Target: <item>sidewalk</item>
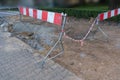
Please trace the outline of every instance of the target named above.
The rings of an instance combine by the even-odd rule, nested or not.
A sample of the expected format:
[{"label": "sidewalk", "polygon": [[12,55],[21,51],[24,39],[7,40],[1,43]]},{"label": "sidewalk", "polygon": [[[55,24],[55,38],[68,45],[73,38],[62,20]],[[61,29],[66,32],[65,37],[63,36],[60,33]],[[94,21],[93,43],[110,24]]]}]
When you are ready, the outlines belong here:
[{"label": "sidewalk", "polygon": [[0,11],[0,17],[5,17],[10,16],[19,15],[19,12],[17,11]]},{"label": "sidewalk", "polygon": [[52,61],[48,61],[46,65],[45,64],[45,68],[41,69],[39,63],[41,58],[42,58],[39,54],[34,52],[34,50],[23,42],[18,39],[14,37],[9,37],[9,33],[3,32],[0,31],[0,80],[82,80],[80,79],[72,73],[59,65],[60,64],[55,63]]}]

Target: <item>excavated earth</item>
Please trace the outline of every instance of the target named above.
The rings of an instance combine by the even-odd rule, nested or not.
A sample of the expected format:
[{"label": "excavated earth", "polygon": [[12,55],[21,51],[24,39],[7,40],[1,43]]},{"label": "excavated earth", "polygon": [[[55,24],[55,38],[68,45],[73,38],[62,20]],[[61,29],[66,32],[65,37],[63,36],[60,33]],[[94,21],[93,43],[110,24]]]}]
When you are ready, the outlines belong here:
[{"label": "excavated earth", "polygon": [[[64,37],[63,39],[64,49],[64,54],[63,54],[55,59],[53,60],[58,63],[72,72],[76,74],[76,75],[84,80],[120,80],[120,27],[119,23],[112,22],[108,22],[104,21],[106,22],[100,22],[98,26],[100,26],[108,36],[107,39],[99,30],[95,30],[97,29],[97,24],[92,31],[89,35],[89,36],[84,43],[84,46],[80,46],[80,44],[79,42],[75,42]],[[34,20],[30,18],[26,17],[21,21],[20,21],[18,16],[10,16],[12,17],[7,17],[7,21],[13,26],[12,30],[8,30],[11,32],[11,36],[15,36],[17,37],[28,44],[33,48],[39,51],[40,54],[45,55],[54,44],[57,41],[60,30],[60,26],[58,26],[48,23],[37,20]],[[79,40],[83,38],[87,32],[89,28],[90,24],[92,24],[93,20],[81,19],[77,19],[72,17],[68,17],[67,20],[65,28],[66,34],[73,38]],[[56,49],[51,56],[52,56],[58,53],[58,46]]]}]

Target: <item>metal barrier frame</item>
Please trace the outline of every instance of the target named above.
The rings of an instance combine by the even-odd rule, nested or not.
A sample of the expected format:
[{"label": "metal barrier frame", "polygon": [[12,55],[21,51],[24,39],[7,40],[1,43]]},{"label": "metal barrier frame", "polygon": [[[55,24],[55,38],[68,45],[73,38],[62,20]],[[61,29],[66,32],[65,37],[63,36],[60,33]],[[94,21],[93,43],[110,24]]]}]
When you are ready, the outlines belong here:
[{"label": "metal barrier frame", "polygon": [[97,17],[96,23],[97,27],[97,31],[98,30],[104,35],[102,36],[106,36],[105,37],[108,42],[109,38],[109,37],[99,25],[98,27],[99,21],[99,14]]},{"label": "metal barrier frame", "polygon": [[[64,30],[66,21],[66,18],[67,14],[62,14],[63,19],[62,22],[63,20],[61,30],[58,40],[55,44],[50,50],[47,54],[43,59],[41,63],[41,67],[43,68],[46,61],[49,60],[53,59],[60,55],[64,52],[64,49],[62,39],[64,34]],[[59,43],[60,47],[61,47],[61,51],[56,55],[48,59],[47,60],[48,57]]]},{"label": "metal barrier frame", "polygon": [[[60,13],[62,14],[62,19],[61,32],[59,33],[59,37],[57,41],[54,45],[48,52],[45,57],[44,57],[40,63],[41,68],[43,68],[47,60],[51,60],[61,55],[62,53],[63,55],[64,49],[62,40],[64,35],[64,29],[65,27],[67,14]],[[55,55],[50,58],[47,57],[51,54],[52,54],[52,52],[56,47],[58,44],[60,47],[60,52],[59,53]],[[22,23],[22,16],[23,16],[20,12],[20,20]],[[25,24],[24,23],[24,25],[25,25]]]}]

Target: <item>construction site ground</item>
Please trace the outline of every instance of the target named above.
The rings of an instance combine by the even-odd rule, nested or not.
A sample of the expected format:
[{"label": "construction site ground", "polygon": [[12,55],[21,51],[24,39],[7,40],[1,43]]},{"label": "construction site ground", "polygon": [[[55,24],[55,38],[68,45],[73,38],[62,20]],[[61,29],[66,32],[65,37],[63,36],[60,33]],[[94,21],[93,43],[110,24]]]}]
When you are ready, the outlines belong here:
[{"label": "construction site ground", "polygon": [[[94,30],[90,33],[88,38],[84,41],[84,45],[82,46],[81,47],[80,42],[75,42],[64,37],[63,40],[64,49],[64,53],[60,56],[55,59],[54,60],[54,61],[70,71],[74,73],[83,80],[120,80],[120,24],[118,23],[107,21],[103,21],[105,22],[100,22],[98,26],[100,26],[108,36],[108,38],[105,37],[100,31],[96,31],[97,26],[96,24]],[[34,26],[31,28],[35,28],[33,27],[38,26],[42,28],[42,30],[38,29],[35,30],[42,31],[41,33],[42,37],[40,35],[40,39],[43,39],[38,42],[41,44],[41,47],[35,49],[37,49],[39,53],[40,54],[45,55],[48,51],[53,45],[57,39],[58,32],[60,32],[60,27],[44,22],[37,20],[32,21],[29,19],[26,20],[28,21],[23,21],[25,25]],[[67,34],[68,35],[73,38],[78,39],[82,39],[85,34],[86,34],[88,30],[90,25],[92,24],[93,20],[85,19],[77,19],[72,17],[68,17],[66,23],[65,30]],[[19,17],[17,16],[12,16],[14,17],[9,17],[10,20],[8,21],[12,21],[11,23],[17,20],[19,20]],[[59,52],[56,49],[51,56],[57,53]],[[17,29],[22,31],[20,32],[26,32],[22,30],[23,29]],[[24,33],[21,33],[21,35],[24,35]],[[21,27],[22,28],[23,26],[18,25]],[[51,41],[46,41],[46,40],[50,40]],[[27,27],[26,29],[29,27],[25,26]],[[31,29],[30,29],[28,30],[33,30]],[[51,43],[51,44],[48,43],[52,42]],[[47,37],[45,36],[48,35]],[[94,35],[94,39],[93,37]]]}]

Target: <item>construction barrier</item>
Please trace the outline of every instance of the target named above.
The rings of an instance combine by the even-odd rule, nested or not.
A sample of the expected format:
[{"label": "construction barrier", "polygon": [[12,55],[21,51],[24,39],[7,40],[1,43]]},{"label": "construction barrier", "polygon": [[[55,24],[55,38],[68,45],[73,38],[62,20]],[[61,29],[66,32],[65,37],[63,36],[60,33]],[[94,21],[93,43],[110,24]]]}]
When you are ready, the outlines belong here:
[{"label": "construction barrier", "polygon": [[20,13],[22,15],[24,15],[32,17],[36,19],[38,19],[52,23],[57,25],[61,26],[62,22],[62,14],[60,13],[48,12],[48,11],[33,9],[31,8],[19,7]]},{"label": "construction barrier", "polygon": [[[70,37],[65,33],[64,34],[65,38],[69,39],[75,42],[80,42],[82,47],[84,43],[84,41],[88,36],[93,28],[95,24],[98,25],[100,21],[102,21],[106,19],[108,19],[112,17],[116,16],[120,14],[120,8],[119,8],[117,9],[116,9],[106,12],[99,14],[98,15],[95,19],[94,21],[89,28],[88,32],[87,33],[84,37],[83,39],[79,40],[74,39]],[[100,32],[101,31],[104,36],[108,39],[108,36],[100,26],[97,26],[97,28]]]},{"label": "construction barrier", "polygon": [[99,14],[99,19],[97,20],[102,21],[109,18],[116,16],[120,14],[120,7],[119,9],[115,9],[104,13]]},{"label": "construction barrier", "polygon": [[94,21],[89,28],[88,32],[87,32],[83,38],[79,40],[74,39],[71,37],[69,37],[64,31],[64,37],[71,40],[75,42],[79,42],[81,45],[82,47],[84,43],[84,41],[88,36],[93,28],[97,21],[98,17],[94,20]]},{"label": "construction barrier", "polygon": [[[100,21],[101,21],[111,18],[120,14],[120,8],[116,9],[106,12],[99,14],[97,20],[96,24],[98,25]],[[110,38],[108,36],[100,26],[98,28],[107,39]]]},{"label": "construction barrier", "polygon": [[[98,25],[100,21],[102,21],[109,18],[116,16],[120,14],[120,9],[117,9],[113,10],[103,13],[99,14],[95,19],[94,21],[89,28],[88,32],[86,34],[81,40],[77,40],[70,37],[65,33],[64,29],[66,21],[66,16],[68,15],[61,13],[51,12],[43,10],[34,9],[26,7],[21,7],[20,5],[19,9],[20,15],[23,15],[34,18],[34,19],[38,19],[44,21],[55,24],[56,25],[61,26],[61,31],[59,37],[57,41],[47,54],[43,59],[41,63],[42,67],[43,67],[43,66],[47,60],[49,60],[55,58],[60,55],[64,52],[64,48],[62,43],[62,39],[64,35],[65,37],[72,40],[76,42],[80,42],[81,44],[82,47],[83,45],[83,41],[87,38],[94,26],[96,24]],[[61,45],[61,51],[56,55],[48,59],[48,57],[59,43],[60,47]],[[98,26],[97,30],[98,29],[107,37],[108,37],[106,33],[101,29],[102,28]]]},{"label": "construction barrier", "polygon": [[[68,15],[61,13],[51,12],[47,11],[34,9],[25,7],[19,7],[20,15],[25,15],[26,16],[33,17],[35,19],[40,19],[40,20],[52,23],[56,25],[61,26],[61,30],[58,40],[55,44],[50,50],[47,54],[43,59],[41,63],[42,66],[40,67],[44,67],[43,66],[47,60],[49,60],[55,58],[60,55],[64,52],[64,48],[62,42],[62,38],[64,34],[64,29],[66,21],[66,16]],[[48,57],[59,43],[60,47],[61,45],[61,51],[56,55],[48,59]]]},{"label": "construction barrier", "polygon": [[69,39],[75,42],[80,42],[81,46],[83,46],[84,42],[84,41],[88,36],[96,23],[97,19],[98,18],[96,18],[90,27],[88,31],[84,37],[80,40],[77,40],[70,37],[64,32],[64,34],[65,38]]}]

